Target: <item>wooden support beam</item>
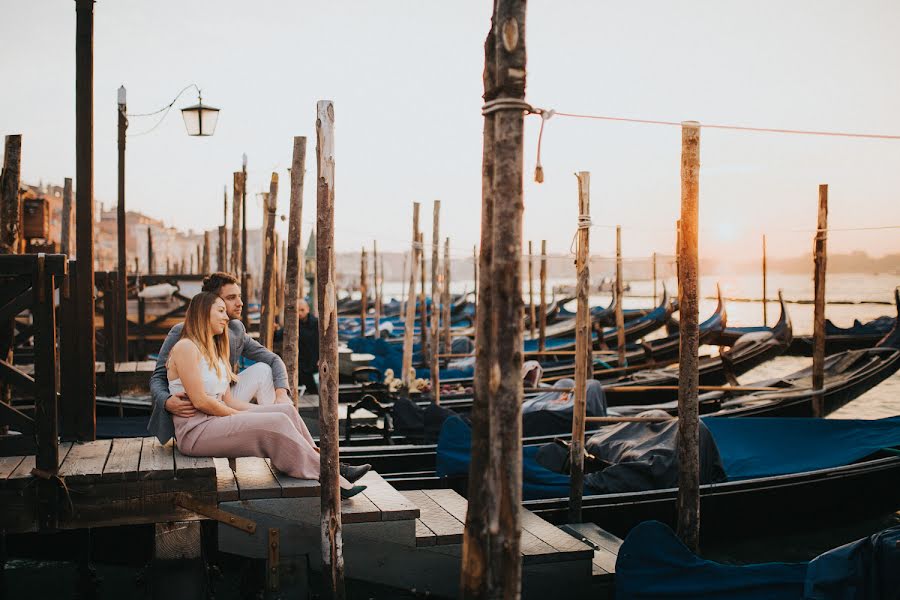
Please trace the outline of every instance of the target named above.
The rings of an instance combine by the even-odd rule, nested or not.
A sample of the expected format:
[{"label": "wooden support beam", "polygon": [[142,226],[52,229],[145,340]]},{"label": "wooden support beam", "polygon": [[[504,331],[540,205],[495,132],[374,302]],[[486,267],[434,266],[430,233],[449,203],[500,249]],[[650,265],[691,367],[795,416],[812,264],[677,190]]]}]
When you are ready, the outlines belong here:
[{"label": "wooden support beam", "polygon": [[[54,476],[58,471],[59,459],[58,409],[57,402],[58,383],[55,310],[54,303],[54,276],[46,270],[45,254],[38,254],[37,267],[33,275],[34,302],[32,313],[34,323],[35,381],[35,421],[37,453],[35,459],[35,469],[44,475]],[[41,529],[56,529],[57,523],[59,490],[57,482],[48,477],[40,476],[37,483],[39,525]]]},{"label": "wooden support beam", "polygon": [[298,402],[299,331],[298,307],[301,296],[302,281],[301,264],[303,260],[301,249],[302,217],[306,151],[306,136],[294,136],[292,165],[290,173],[291,181],[289,224],[285,281],[285,313],[282,357],[286,365],[288,377],[288,390],[296,406]]},{"label": "wooden support beam", "polygon": [[421,205],[417,202],[413,202],[413,209],[412,240],[410,256],[409,286],[407,290],[407,297],[405,311],[402,367],[403,371],[400,375],[403,385],[408,389],[411,382],[409,375],[412,365],[413,333],[415,321],[416,291],[416,278],[418,270],[418,263],[419,251],[417,247],[419,243],[419,210]]},{"label": "wooden support beam", "polygon": [[79,395],[79,354],[80,348],[77,336],[78,328],[76,304],[78,297],[76,270],[76,261],[70,260],[68,264],[68,273],[65,281],[61,287],[59,315],[60,335],[59,340],[61,420],[61,438],[66,441],[93,439],[93,414],[89,413],[87,404]]},{"label": "wooden support beam", "polygon": [[[118,336],[117,331],[118,320],[115,313],[117,294],[117,271],[111,271],[106,274],[103,284],[103,321],[105,346],[104,357],[105,366],[104,379],[104,390],[107,396],[115,396],[119,392],[116,369]],[[119,417],[123,417],[123,410],[120,404],[119,409]]]},{"label": "wooden support beam", "polygon": [[81,440],[93,440],[96,434],[95,415],[96,386],[95,379],[96,351],[95,345],[94,258],[94,229],[93,132],[94,127],[93,108],[93,0],[76,0],[76,241],[76,271],[78,297],[76,305],[78,327],[77,338],[79,345],[78,355],[79,399],[81,418]]},{"label": "wooden support beam", "polygon": [[699,269],[698,234],[700,155],[700,123],[692,121],[682,122],[681,201],[679,264],[679,302],[680,324],[678,412],[680,417],[678,439],[679,488],[677,502],[677,533],[686,546],[696,553],[699,548],[700,517],[699,422],[698,388],[699,382],[698,366],[699,358],[699,295],[698,291]]},{"label": "wooden support beam", "polygon": [[626,366],[625,361],[626,346],[623,307],[624,297],[623,272],[621,244],[621,226],[616,226],[616,272],[615,291],[616,295],[615,308],[615,316],[617,332],[617,340],[618,366]]},{"label": "wooden support beam", "polygon": [[814,239],[814,326],[812,383],[813,389],[817,391],[813,398],[813,417],[825,417],[824,396],[821,391],[824,386],[825,336],[826,273],[827,263],[827,227],[828,205],[828,184],[820,184],[819,189],[818,202],[817,229]]},{"label": "wooden support beam", "polygon": [[334,255],[334,203],[335,167],[334,144],[334,107],[332,101],[318,101],[316,129],[317,139],[317,278],[320,318],[319,331],[320,349],[319,372],[320,376],[319,393],[320,460],[322,565],[324,596],[339,599],[345,598],[340,494],[339,489],[338,347]]},{"label": "wooden support beam", "polygon": [[[19,193],[21,170],[21,155],[22,135],[6,135],[2,171],[0,171],[0,251],[10,254],[18,254],[21,243],[21,202]],[[2,330],[0,341],[0,357],[12,364],[15,333],[14,320],[10,319],[0,322]],[[0,402],[11,403],[11,390],[6,384],[0,384]],[[0,426],[0,433],[6,433],[6,426]]]},{"label": "wooden support beam", "polygon": [[440,200],[435,200],[433,207],[433,221],[431,267],[431,299],[432,303],[431,320],[431,341],[429,355],[429,365],[431,378],[432,398],[436,405],[440,403],[439,351],[440,333],[440,319],[441,313],[438,309],[438,298],[441,292],[440,283],[438,277],[440,229]]},{"label": "wooden support beam", "polygon": [[576,272],[577,282],[576,287],[577,305],[575,330],[576,342],[575,371],[575,390],[573,406],[572,440],[570,446],[570,492],[568,522],[577,523],[582,521],[582,501],[584,482],[584,445],[586,402],[586,384],[591,375],[593,359],[591,352],[592,345],[590,308],[588,299],[590,283],[589,265],[590,255],[590,172],[583,171],[576,174],[578,185],[578,217],[576,237]]},{"label": "wooden support beam", "polygon": [[118,179],[117,196],[117,269],[119,274],[117,287],[113,293],[116,308],[114,312],[116,318],[115,329],[115,338],[116,360],[123,362],[128,360],[128,341],[126,251],[126,181],[125,177],[126,159],[126,133],[128,125],[127,117],[126,90],[123,85],[118,89],[117,116]]},{"label": "wooden support beam", "polygon": [[271,177],[269,192],[265,199],[265,208],[267,215],[265,220],[264,265],[261,293],[260,339],[260,344],[271,350],[273,346],[275,303],[275,261],[276,251],[275,224],[277,207],[278,179],[277,173],[273,172]]}]

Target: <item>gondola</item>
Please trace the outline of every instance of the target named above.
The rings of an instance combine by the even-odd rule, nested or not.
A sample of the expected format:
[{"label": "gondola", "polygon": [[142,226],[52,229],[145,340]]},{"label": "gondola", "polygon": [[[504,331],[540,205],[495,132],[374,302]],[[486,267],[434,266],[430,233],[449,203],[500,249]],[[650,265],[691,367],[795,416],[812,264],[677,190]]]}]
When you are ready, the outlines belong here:
[{"label": "gondola", "polygon": [[[610,303],[607,307],[592,307],[590,311],[593,322],[606,326],[611,326],[615,325],[615,319],[616,305],[619,299],[614,289]],[[645,316],[654,309],[622,309],[624,322],[628,322]],[[562,306],[559,312],[560,319],[569,318],[574,319],[576,313],[569,310]],[[672,308],[677,311],[677,305]],[[572,300],[575,298],[569,298],[567,302]],[[673,303],[677,301],[673,299]]]},{"label": "gondola", "polygon": [[[857,320],[850,328],[842,328],[835,325],[829,320],[825,320],[825,350],[827,354],[847,350],[866,348],[882,337],[895,326],[898,319],[884,316],[863,324]],[[794,356],[813,356],[813,335],[795,337],[786,354]]]},{"label": "gondola", "polygon": [[[900,370],[900,329],[896,328],[875,347],[861,351],[849,351],[830,356],[826,358],[823,392],[825,414],[830,414],[861,395]],[[752,383],[749,387],[778,387],[782,390],[736,394],[725,392],[709,392],[699,395],[700,413],[725,417],[812,417],[814,393],[809,383],[810,369],[803,369],[791,375]],[[401,473],[402,485],[416,487],[437,485],[433,474],[435,445],[397,444],[386,449],[373,446],[341,449],[348,461],[384,460],[381,473]],[[609,415],[631,416],[650,409],[663,410],[674,416],[677,412],[677,400],[652,405],[641,401],[646,392],[638,394],[620,394],[633,400],[630,405],[616,406],[610,405]],[[523,439],[523,446],[539,445],[550,442],[553,436],[537,436]],[[453,400],[443,400],[441,407],[465,413],[470,405],[455,404]],[[608,386],[604,386],[607,399],[611,396]],[[396,465],[389,457],[397,453]],[[566,437],[566,431],[560,431],[557,436]],[[415,472],[412,476],[405,472]]]}]

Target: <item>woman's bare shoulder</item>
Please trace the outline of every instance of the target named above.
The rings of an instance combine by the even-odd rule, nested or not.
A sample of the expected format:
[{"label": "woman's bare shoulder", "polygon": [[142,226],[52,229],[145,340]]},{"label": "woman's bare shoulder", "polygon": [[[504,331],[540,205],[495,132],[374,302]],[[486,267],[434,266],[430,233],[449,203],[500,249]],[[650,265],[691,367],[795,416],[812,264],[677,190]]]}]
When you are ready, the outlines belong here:
[{"label": "woman's bare shoulder", "polygon": [[173,347],[171,353],[174,356],[180,356],[188,358],[191,357],[196,357],[200,355],[199,349],[194,342],[188,339],[180,339]]}]

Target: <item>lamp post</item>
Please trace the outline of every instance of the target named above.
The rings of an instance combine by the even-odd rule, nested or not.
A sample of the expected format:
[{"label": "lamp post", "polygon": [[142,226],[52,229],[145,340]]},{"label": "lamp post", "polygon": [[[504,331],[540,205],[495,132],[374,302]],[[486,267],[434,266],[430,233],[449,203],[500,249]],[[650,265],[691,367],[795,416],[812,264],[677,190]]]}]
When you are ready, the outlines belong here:
[{"label": "lamp post", "polygon": [[118,314],[117,325],[117,354],[119,360],[127,360],[128,345],[127,322],[126,228],[125,191],[125,154],[128,123],[128,117],[141,117],[152,116],[163,113],[162,117],[147,133],[157,126],[166,116],[169,110],[185,91],[193,87],[198,91],[198,104],[181,109],[188,136],[212,136],[217,124],[219,109],[203,104],[201,91],[194,83],[182,89],[166,107],[152,113],[127,115],[126,89],[123,85],[118,89],[117,96],[118,172],[117,240],[117,266],[118,276],[116,296],[115,300]]}]

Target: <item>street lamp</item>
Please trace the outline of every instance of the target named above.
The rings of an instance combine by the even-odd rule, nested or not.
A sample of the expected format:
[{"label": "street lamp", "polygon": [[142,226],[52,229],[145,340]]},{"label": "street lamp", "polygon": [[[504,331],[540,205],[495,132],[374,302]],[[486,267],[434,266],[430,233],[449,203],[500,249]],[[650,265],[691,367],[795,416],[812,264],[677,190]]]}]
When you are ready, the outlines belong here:
[{"label": "street lamp", "polygon": [[198,104],[181,109],[184,122],[189,136],[209,136],[213,135],[217,122],[219,109],[206,105],[202,104],[202,95],[198,94],[199,99]]}]

